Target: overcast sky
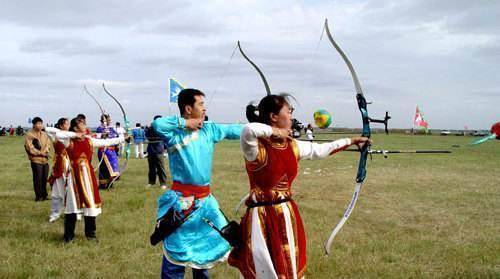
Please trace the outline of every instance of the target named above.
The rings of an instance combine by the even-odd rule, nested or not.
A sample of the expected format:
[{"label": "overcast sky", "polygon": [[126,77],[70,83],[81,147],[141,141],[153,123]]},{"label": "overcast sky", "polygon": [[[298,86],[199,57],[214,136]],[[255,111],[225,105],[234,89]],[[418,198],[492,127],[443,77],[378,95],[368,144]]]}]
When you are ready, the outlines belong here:
[{"label": "overcast sky", "polygon": [[367,100],[374,103],[368,108],[372,117],[381,117],[387,109],[393,117],[391,127],[410,128],[416,105],[420,107],[431,128],[488,129],[495,122],[500,121],[500,1],[441,0],[347,1],[126,1],[44,1],[2,0],[0,11],[0,125],[18,124],[27,125],[28,118],[37,115],[47,122],[55,122],[59,116],[72,117],[78,113],[86,114],[91,125],[98,124],[99,108],[81,89],[85,83],[115,120],[121,121],[122,116],[116,104],[102,92],[100,85],[104,81],[108,88],[123,104],[132,122],[148,123],[155,114],[169,115],[167,83],[169,77],[174,77],[187,86],[200,89],[207,94],[208,115],[213,121],[224,122],[246,121],[243,108],[251,101],[265,96],[264,87],[258,75],[238,52],[230,59],[238,39],[246,52],[260,67],[266,75],[273,93],[291,92],[298,100],[295,116],[304,123],[313,122],[312,115],[316,109],[324,108],[332,113],[334,125],[340,127],[361,127],[361,121],[355,98],[354,87],[347,67],[325,37],[319,41],[325,17],[329,18],[332,35],[350,58],[358,74]]}]

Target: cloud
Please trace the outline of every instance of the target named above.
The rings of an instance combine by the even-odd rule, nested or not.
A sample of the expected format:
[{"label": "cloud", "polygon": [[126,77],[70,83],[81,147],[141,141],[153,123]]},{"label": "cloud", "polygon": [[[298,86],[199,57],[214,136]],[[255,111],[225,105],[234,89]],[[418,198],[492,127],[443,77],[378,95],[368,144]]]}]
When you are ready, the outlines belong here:
[{"label": "cloud", "polygon": [[152,19],[169,17],[174,14],[180,9],[186,9],[190,4],[185,1],[176,1],[130,0],[125,3],[119,0],[111,0],[106,2],[95,0],[69,2],[62,0],[57,0],[44,2],[43,4],[35,0],[7,0],[2,2],[2,9],[0,9],[0,21],[18,24],[24,26],[44,27],[58,29],[85,28],[90,28],[96,26],[127,26]]},{"label": "cloud", "polygon": [[63,56],[86,55],[90,55],[94,56],[114,54],[120,51],[120,48],[113,46],[109,46],[99,45],[91,41],[79,38],[37,38],[37,39],[26,42],[20,46],[20,51],[24,52],[41,53],[43,52],[57,54]]},{"label": "cloud", "polygon": [[0,63],[0,79],[9,78],[31,78],[44,77],[49,75],[49,71],[36,68],[24,66],[11,65],[4,63]]},{"label": "cloud", "polygon": [[421,26],[433,24],[441,25],[444,30],[451,33],[472,33],[489,34],[498,32],[498,23],[496,19],[500,14],[500,2],[484,0],[475,1],[461,0],[445,0],[441,1],[423,0],[383,1],[370,0],[365,2],[361,10],[367,16],[359,17],[365,20],[369,20],[378,27],[391,23],[392,27],[409,26]]},{"label": "cloud", "polygon": [[483,45],[479,46],[473,50],[474,52],[475,53],[484,58],[489,59],[493,59],[498,62],[500,62],[500,38],[497,40],[493,40],[488,42]]}]

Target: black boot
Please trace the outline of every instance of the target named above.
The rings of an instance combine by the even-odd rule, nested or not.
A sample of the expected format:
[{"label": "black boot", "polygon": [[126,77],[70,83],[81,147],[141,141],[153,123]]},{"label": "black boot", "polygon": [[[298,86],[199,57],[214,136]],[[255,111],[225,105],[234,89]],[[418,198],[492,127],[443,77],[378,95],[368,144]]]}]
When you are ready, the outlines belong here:
[{"label": "black boot", "polygon": [[67,243],[71,242],[74,238],[75,234],[74,234],[76,223],[77,218],[76,214],[65,214],[64,223],[64,241]]},{"label": "black boot", "polygon": [[90,216],[84,216],[85,226],[85,234],[88,240],[97,240],[96,235],[96,217]]}]

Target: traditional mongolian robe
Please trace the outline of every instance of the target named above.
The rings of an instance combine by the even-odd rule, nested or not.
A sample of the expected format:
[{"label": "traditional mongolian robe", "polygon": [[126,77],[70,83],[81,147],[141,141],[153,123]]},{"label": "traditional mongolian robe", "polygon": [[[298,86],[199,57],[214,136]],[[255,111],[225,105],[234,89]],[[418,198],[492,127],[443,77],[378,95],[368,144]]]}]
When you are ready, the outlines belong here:
[{"label": "traditional mongolian robe", "polygon": [[97,180],[90,162],[92,161],[93,148],[105,147],[119,144],[124,141],[123,137],[108,139],[104,139],[86,138],[82,139],[74,138],[76,133],[70,132],[61,132],[57,133],[57,137],[64,142],[71,165],[73,187],[66,187],[66,198],[65,202],[66,206],[65,213],[68,214],[83,212],[83,216],[90,216],[95,217],[101,213],[101,201],[98,189]]},{"label": "traditional mongolian robe", "polygon": [[[98,153],[98,159],[100,163],[99,168],[99,185],[103,188],[107,188],[109,183],[114,179],[120,175],[119,162],[116,146],[110,146],[108,147],[103,147],[99,148]],[[97,138],[104,139],[118,138],[119,136],[113,127],[101,125],[96,130],[96,134]]]},{"label": "traditional mongolian robe", "polygon": [[67,188],[72,189],[73,185],[71,171],[71,166],[69,157],[63,142],[64,138],[61,139],[57,137],[58,133],[61,135],[60,130],[52,127],[47,127],[46,132],[53,142],[54,152],[54,156],[52,172],[49,178],[49,183],[52,187],[52,192],[51,196],[52,202],[52,207],[49,221],[52,221],[56,219],[63,213],[67,213],[68,212],[63,212],[65,208],[65,199]]},{"label": "traditional mongolian robe", "polygon": [[224,139],[239,139],[242,125],[221,125],[208,121],[204,122],[203,126],[200,130],[193,132],[185,128],[185,119],[173,116],[156,119],[152,125],[155,130],[165,141],[169,157],[169,164],[173,182],[172,188],[159,198],[157,216],[161,217],[172,207],[178,212],[188,217],[187,221],[163,240],[163,248],[165,259],[174,264],[200,269],[212,268],[218,261],[223,261],[227,258],[230,248],[229,244],[213,229],[203,221],[204,217],[220,228],[226,225],[227,221],[221,212],[217,201],[211,193],[211,187],[210,183],[212,167],[212,159],[215,144]]},{"label": "traditional mongolian robe", "polygon": [[295,140],[289,138],[282,142],[270,139],[273,130],[270,126],[258,123],[250,123],[244,127],[241,137],[241,147],[243,151],[250,184],[249,198],[245,201],[248,208],[241,220],[241,245],[233,250],[229,258],[229,264],[238,268],[244,278],[303,278],[306,268],[306,238],[302,221],[296,204],[292,198],[292,184],[297,175],[298,169],[298,161],[302,159],[320,159],[346,148],[351,144],[349,139],[338,140],[330,143],[320,144]]}]

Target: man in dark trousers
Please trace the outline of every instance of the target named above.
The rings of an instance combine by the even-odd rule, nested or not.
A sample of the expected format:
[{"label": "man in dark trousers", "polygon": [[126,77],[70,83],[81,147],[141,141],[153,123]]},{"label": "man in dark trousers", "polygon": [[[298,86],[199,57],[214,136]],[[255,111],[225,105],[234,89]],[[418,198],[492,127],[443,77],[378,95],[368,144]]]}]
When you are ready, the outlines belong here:
[{"label": "man in dark trousers", "polygon": [[[156,181],[156,175],[159,178],[160,186],[163,190],[167,189],[166,182],[166,170],[164,160],[164,145],[163,141],[153,128],[149,127],[146,131],[146,137],[148,141],[147,151],[148,155],[148,164],[149,168],[148,177],[148,187],[154,185]],[[154,117],[154,121],[162,116],[158,115]]]},{"label": "man in dark trousers", "polygon": [[48,158],[51,142],[47,134],[43,130],[43,122],[40,117],[36,117],[32,120],[33,128],[26,134],[24,147],[28,155],[28,157],[31,162],[31,167],[33,175],[33,183],[35,194],[35,201],[40,201],[47,200],[47,195],[48,197],[46,186],[49,168],[48,162]]}]

